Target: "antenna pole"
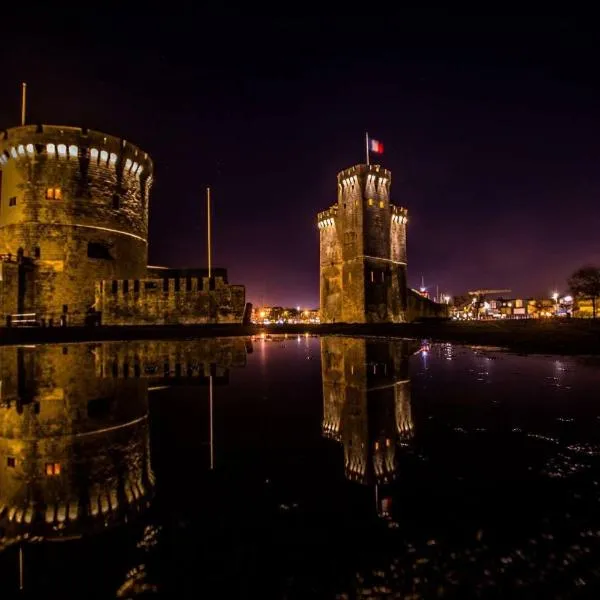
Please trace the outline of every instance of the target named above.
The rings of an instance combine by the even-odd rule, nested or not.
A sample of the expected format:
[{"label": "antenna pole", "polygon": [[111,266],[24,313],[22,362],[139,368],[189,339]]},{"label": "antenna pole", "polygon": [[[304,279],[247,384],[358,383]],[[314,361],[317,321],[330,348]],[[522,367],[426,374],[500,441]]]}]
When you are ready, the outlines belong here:
[{"label": "antenna pole", "polygon": [[369,165],[369,139],[368,132],[365,133],[366,153],[366,164]]},{"label": "antenna pole", "polygon": [[26,91],[27,85],[24,81],[22,84],[22,92],[21,113],[21,126],[25,125],[26,113]]}]

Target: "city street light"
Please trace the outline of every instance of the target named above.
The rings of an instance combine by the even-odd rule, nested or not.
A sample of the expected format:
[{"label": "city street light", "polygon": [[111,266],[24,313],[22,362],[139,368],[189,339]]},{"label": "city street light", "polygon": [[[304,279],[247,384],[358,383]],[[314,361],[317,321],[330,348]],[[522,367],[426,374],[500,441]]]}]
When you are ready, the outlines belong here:
[{"label": "city street light", "polygon": [[558,315],[558,301],[559,295],[557,291],[553,292],[552,297],[554,299],[555,303],[555,315]]}]

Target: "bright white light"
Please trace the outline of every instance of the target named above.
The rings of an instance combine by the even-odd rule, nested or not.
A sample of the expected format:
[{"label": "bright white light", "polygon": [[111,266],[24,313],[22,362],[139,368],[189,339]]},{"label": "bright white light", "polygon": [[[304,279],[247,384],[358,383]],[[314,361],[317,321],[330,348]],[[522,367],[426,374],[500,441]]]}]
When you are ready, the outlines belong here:
[{"label": "bright white light", "polygon": [[27,144],[26,149],[27,153],[30,154],[34,154],[34,148],[33,144]]},{"label": "bright white light", "polygon": [[559,296],[558,292],[554,292],[552,295],[552,297],[555,301],[557,300]]},{"label": "bright white light", "polygon": [[572,302],[573,300],[572,296],[568,295],[563,298],[563,302],[568,303]]}]

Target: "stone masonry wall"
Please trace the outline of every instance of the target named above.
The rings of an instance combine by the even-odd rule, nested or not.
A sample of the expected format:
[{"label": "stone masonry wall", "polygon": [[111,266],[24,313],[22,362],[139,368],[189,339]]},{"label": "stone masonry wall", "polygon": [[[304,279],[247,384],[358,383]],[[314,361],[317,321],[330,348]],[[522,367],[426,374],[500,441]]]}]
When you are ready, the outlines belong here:
[{"label": "stone masonry wall", "polygon": [[245,286],[227,284],[219,277],[213,278],[214,286],[209,286],[209,278],[203,278],[199,285],[199,278],[122,280],[113,280],[96,282],[96,309],[102,313],[102,325],[192,324],[213,323],[242,323],[245,305]]}]

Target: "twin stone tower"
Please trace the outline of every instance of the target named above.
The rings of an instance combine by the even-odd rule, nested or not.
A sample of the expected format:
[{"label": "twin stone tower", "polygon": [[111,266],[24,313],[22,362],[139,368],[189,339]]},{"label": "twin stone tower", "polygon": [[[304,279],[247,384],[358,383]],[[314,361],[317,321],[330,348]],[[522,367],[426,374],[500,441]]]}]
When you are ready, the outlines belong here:
[{"label": "twin stone tower", "polygon": [[408,306],[406,243],[407,209],[390,204],[391,172],[378,165],[360,164],[340,172],[337,177],[338,202],[318,215],[318,226],[320,234],[320,292],[321,322],[375,323],[380,322],[403,322],[407,320]]}]

